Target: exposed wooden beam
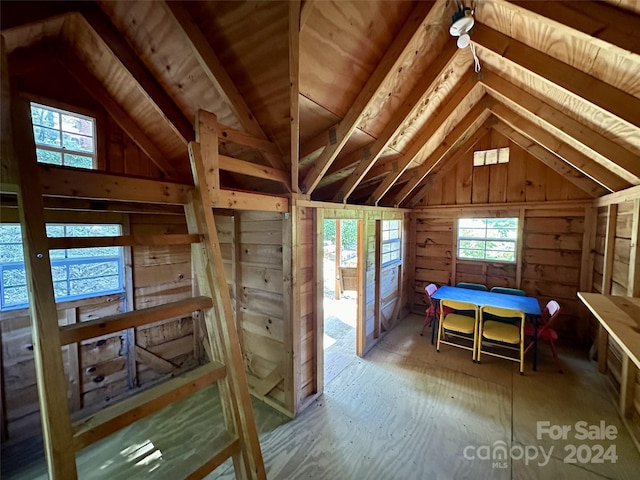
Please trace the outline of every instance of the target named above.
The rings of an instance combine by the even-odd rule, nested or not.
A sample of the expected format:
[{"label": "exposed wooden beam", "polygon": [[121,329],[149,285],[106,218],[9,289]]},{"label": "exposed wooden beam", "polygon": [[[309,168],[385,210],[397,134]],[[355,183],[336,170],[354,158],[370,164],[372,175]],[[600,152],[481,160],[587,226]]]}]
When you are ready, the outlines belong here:
[{"label": "exposed wooden beam", "polygon": [[113,119],[131,138],[134,142],[151,160],[158,168],[170,178],[176,179],[180,176],[164,155],[146,135],[138,125],[126,112],[121,106],[116,103],[106,89],[73,54],[67,53],[59,58],[69,72],[97,102],[101,104]]},{"label": "exposed wooden beam", "polygon": [[530,138],[524,135],[500,121],[494,127],[494,129],[540,161],[555,171],[570,182],[593,197],[598,197],[606,194],[610,192],[575,168],[553,152],[543,147]]},{"label": "exposed wooden beam", "polygon": [[203,110],[199,110],[196,114],[195,126],[196,142],[189,143],[189,155],[196,155],[201,157],[200,162],[204,165],[207,176],[207,185],[209,190],[208,194],[211,202],[215,204],[220,188],[220,180],[218,132],[218,125],[217,118],[213,113]]},{"label": "exposed wooden beam", "polygon": [[518,1],[512,2],[519,13],[523,15],[529,15],[539,20],[539,15],[556,22],[555,28],[560,28],[569,33],[577,31],[590,37],[590,41],[603,48],[611,49],[611,45],[635,54],[640,54],[640,33],[638,29],[638,17],[627,11],[602,1]]},{"label": "exposed wooden beam", "polygon": [[409,208],[413,208],[425,194],[431,185],[438,182],[442,177],[448,174],[459,161],[465,158],[465,154],[475,146],[475,144],[489,132],[493,124],[493,117],[491,117],[468,139],[458,148],[452,151],[448,160],[439,162],[440,168],[436,169],[426,177],[419,189],[414,189],[409,199],[405,203]]},{"label": "exposed wooden beam", "polygon": [[299,29],[302,30],[308,19],[314,7],[316,0],[303,0],[300,12],[299,19],[300,17],[299,25]]},{"label": "exposed wooden beam", "polygon": [[269,211],[285,213],[289,211],[289,201],[287,197],[284,197],[232,190],[220,189],[217,202],[212,206],[216,208],[227,208],[235,210],[246,210]]},{"label": "exposed wooden beam", "polygon": [[422,181],[429,172],[441,162],[453,156],[458,149],[473,136],[480,128],[483,122],[488,118],[489,114],[487,108],[491,105],[491,100],[487,97],[483,97],[455,127],[445,138],[436,149],[421,165],[411,170],[410,175],[410,179],[395,197],[392,203],[395,206],[400,205],[403,201]]},{"label": "exposed wooden beam", "polygon": [[80,6],[80,2],[62,2],[40,1],[25,2],[13,1],[15,2],[8,1],[4,2],[0,2],[0,9],[1,27],[3,31],[29,24],[43,22],[51,17],[63,15],[73,11],[77,11]]},{"label": "exposed wooden beam", "polygon": [[455,60],[458,49],[453,42],[447,42],[441,52],[431,64],[425,73],[386,125],[376,140],[371,144],[357,152],[361,156],[355,170],[346,180],[332,199],[336,202],[344,202],[362,180],[373,165],[378,159],[384,150],[398,133],[407,119],[414,114],[422,104],[422,100],[425,95],[430,94],[442,83],[446,81],[451,64]]},{"label": "exposed wooden beam", "polygon": [[634,154],[608,138],[592,130],[561,111],[556,109],[497,75],[485,69],[481,77],[482,84],[500,101],[511,107],[516,106],[543,120],[557,131],[568,135],[598,155],[604,157],[607,161],[607,167],[613,170],[617,175],[634,184],[640,184],[640,156]]},{"label": "exposed wooden beam", "polygon": [[[260,138],[266,139],[267,137],[262,128],[244,100],[242,96],[206,38],[182,3],[174,1],[162,2],[166,7],[167,13],[173,17],[183,31],[187,39],[190,43],[193,51],[204,72],[236,116],[243,127],[251,134]],[[281,155],[265,154],[266,158],[272,166],[279,168],[283,167]]]},{"label": "exposed wooden beam", "polygon": [[305,193],[311,194],[324,174],[340,152],[357,126],[363,113],[367,110],[387,76],[394,70],[403,53],[414,37],[423,32],[420,28],[433,6],[433,2],[418,2],[400,31],[396,36],[376,68],[360,91],[355,101],[349,108],[345,116],[337,125],[335,142],[331,139],[304,179],[300,189]]},{"label": "exposed wooden beam", "polygon": [[218,123],[219,133],[219,142],[229,141],[241,145],[253,148],[262,152],[275,155],[279,155],[280,153],[278,147],[272,142],[270,140],[255,136],[251,134]]},{"label": "exposed wooden beam", "polygon": [[12,123],[11,118],[10,85],[8,67],[4,35],[0,35],[0,57],[1,62],[0,69],[1,82],[0,89],[1,100],[0,107],[1,112],[0,123],[0,190],[3,192],[17,192],[18,188],[17,163],[14,156]]},{"label": "exposed wooden beam", "polygon": [[443,107],[437,115],[427,123],[425,127],[416,136],[412,144],[400,159],[392,163],[394,166],[385,179],[376,189],[368,199],[368,203],[372,205],[377,204],[380,200],[396,182],[418,155],[427,141],[442,127],[449,118],[471,93],[476,88],[482,88],[477,83],[475,75],[467,78],[442,102]]},{"label": "exposed wooden beam", "polygon": [[193,185],[187,185],[147,179],[113,175],[98,171],[42,164],[38,165],[39,176],[44,196],[85,198],[99,200],[110,200],[135,202],[182,205],[186,203],[188,192],[193,189]]},{"label": "exposed wooden beam", "polygon": [[299,158],[300,136],[299,97],[299,89],[300,75],[299,62],[300,40],[300,31],[302,27],[301,7],[299,0],[289,1],[289,38],[288,61],[290,104],[289,108],[290,132],[290,162],[291,176],[289,184],[291,193],[299,193]]},{"label": "exposed wooden beam", "polygon": [[628,201],[633,201],[640,198],[640,186],[635,186],[613,193],[609,194],[599,198],[594,201],[594,207],[600,207],[610,205],[616,203],[622,203]]},{"label": "exposed wooden beam", "polygon": [[555,137],[550,133],[532,122],[518,115],[503,104],[497,103],[491,107],[491,111],[505,123],[561,158],[588,177],[600,184],[610,191],[615,191],[627,188],[630,184],[616,175],[605,167]]},{"label": "exposed wooden beam", "polygon": [[78,2],[78,6],[84,18],[102,40],[118,59],[122,65],[132,76],[140,86],[142,90],[161,116],[166,119],[167,123],[184,143],[185,145],[194,138],[194,131],[193,126],[176,105],[173,100],[165,91],[146,67],[139,56],[127,42],[125,38],[113,25],[105,13],[93,2]]},{"label": "exposed wooden beam", "polygon": [[271,167],[250,162],[223,155],[219,155],[219,168],[222,170],[250,176],[279,182],[288,185],[290,180],[289,176],[289,172]]},{"label": "exposed wooden beam", "polygon": [[518,66],[535,74],[621,119],[635,126],[640,126],[640,100],[632,95],[616,88],[565,63],[486,26],[476,22],[473,35],[473,42],[483,49],[502,57]]}]

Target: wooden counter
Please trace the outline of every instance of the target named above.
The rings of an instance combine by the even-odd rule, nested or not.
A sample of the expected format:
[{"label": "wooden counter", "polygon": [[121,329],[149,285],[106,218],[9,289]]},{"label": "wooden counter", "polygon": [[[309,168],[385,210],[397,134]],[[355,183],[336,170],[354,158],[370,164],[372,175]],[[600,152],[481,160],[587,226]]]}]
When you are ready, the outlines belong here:
[{"label": "wooden counter", "polygon": [[640,298],[636,297],[613,296],[593,293],[579,292],[578,296],[600,323],[600,330],[598,342],[598,349],[599,369],[601,373],[606,373],[606,368],[608,340],[610,334],[620,346],[622,350],[622,365],[619,408],[622,416],[627,417],[633,407],[633,399],[635,384],[636,368],[640,368]]}]

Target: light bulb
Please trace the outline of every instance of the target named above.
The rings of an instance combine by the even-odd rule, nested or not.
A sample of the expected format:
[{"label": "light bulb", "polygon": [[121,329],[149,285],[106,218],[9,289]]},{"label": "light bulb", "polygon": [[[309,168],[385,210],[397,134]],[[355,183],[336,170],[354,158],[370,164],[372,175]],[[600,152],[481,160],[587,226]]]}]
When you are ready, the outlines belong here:
[{"label": "light bulb", "polygon": [[456,43],[457,43],[458,48],[466,48],[470,43],[470,36],[466,33],[459,36]]}]

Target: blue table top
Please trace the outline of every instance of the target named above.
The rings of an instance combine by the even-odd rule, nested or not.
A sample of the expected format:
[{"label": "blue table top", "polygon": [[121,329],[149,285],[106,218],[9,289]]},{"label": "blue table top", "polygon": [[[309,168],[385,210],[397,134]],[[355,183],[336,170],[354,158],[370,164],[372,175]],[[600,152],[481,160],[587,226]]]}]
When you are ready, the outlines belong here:
[{"label": "blue table top", "polygon": [[437,300],[445,299],[462,301],[476,304],[478,307],[487,306],[491,306],[521,310],[527,315],[540,316],[541,312],[538,300],[534,297],[527,297],[490,292],[460,288],[449,286],[441,286],[431,297]]}]

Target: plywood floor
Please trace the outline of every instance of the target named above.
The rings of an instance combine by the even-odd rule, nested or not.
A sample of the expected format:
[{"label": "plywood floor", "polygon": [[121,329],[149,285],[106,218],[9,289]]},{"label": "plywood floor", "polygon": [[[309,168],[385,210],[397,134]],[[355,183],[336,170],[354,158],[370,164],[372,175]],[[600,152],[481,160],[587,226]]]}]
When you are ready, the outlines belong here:
[{"label": "plywood floor", "polygon": [[[485,478],[508,479],[550,478],[557,479],[636,479],[640,470],[640,457],[616,412],[607,378],[597,373],[596,365],[579,352],[561,351],[566,373],[556,373],[551,357],[542,352],[538,372],[527,370],[525,376],[517,375],[517,364],[487,357],[480,366],[471,362],[470,352],[445,346],[438,355],[426,336],[419,337],[422,318],[411,315],[389,333],[367,357],[353,362],[328,385],[324,394],[294,421],[288,421],[259,402],[255,402],[263,453],[269,479],[420,479]],[[216,403],[209,389],[172,410],[160,412],[136,430],[128,429],[81,453],[78,462],[81,478],[182,478],[184,461],[193,469],[202,449],[215,433],[207,404]],[[2,478],[44,478],[44,465],[33,446],[23,445],[21,449],[4,449]],[[616,449],[617,462],[564,464],[570,445],[582,446],[583,461],[595,444]],[[575,439],[575,425],[579,420],[593,426],[602,421],[615,427],[618,433],[616,440],[584,441]],[[495,466],[491,460],[464,458],[487,451],[496,453],[498,445],[503,445],[517,456],[520,452],[537,450],[538,458],[528,461],[516,458]],[[540,421],[573,427],[566,440],[536,439],[536,424]],[[233,469],[227,463],[210,475],[208,479],[233,478]],[[542,465],[541,447],[547,455],[553,446],[548,463]],[[13,469],[5,468],[7,460]]]}]

